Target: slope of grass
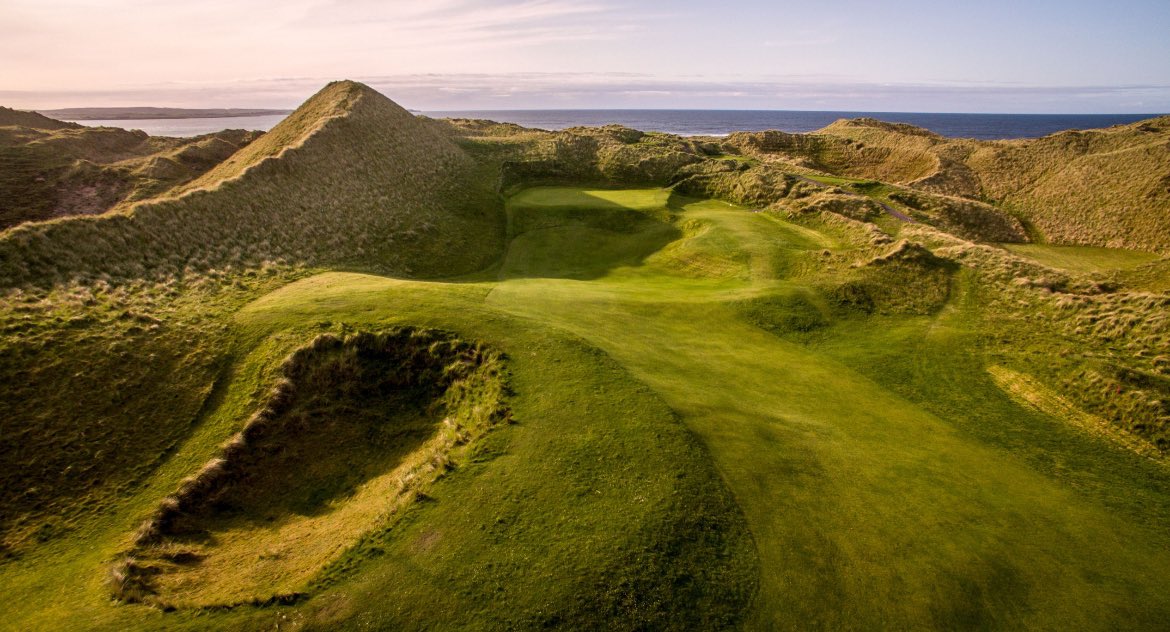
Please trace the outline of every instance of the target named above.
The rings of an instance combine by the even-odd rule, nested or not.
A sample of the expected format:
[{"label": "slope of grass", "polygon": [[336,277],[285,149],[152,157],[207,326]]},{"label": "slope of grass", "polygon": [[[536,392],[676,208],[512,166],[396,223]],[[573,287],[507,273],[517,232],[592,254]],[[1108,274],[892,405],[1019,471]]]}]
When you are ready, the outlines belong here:
[{"label": "slope of grass", "polygon": [[[165,620],[174,627],[258,627],[279,621],[311,627],[619,628],[683,626],[709,630],[740,621],[747,629],[934,628],[1155,628],[1170,610],[1162,580],[1170,566],[1165,527],[1170,515],[1166,470],[1033,408],[1021,407],[982,370],[986,360],[970,342],[983,325],[963,274],[950,301],[914,317],[902,301],[891,301],[889,316],[868,316],[828,301],[816,269],[758,264],[779,256],[795,261],[830,244],[836,257],[853,248],[843,234],[822,233],[723,203],[674,199],[668,209],[675,222],[702,221],[725,236],[713,241],[683,230],[679,242],[698,240],[710,257],[740,258],[741,275],[704,275],[669,258],[597,261],[587,281],[539,273],[541,262],[556,268],[555,257],[539,243],[516,239],[492,279],[426,283],[336,272],[315,276],[270,294],[240,312],[234,334],[256,350],[235,373],[248,376],[314,330],[410,323],[446,329],[490,343],[512,357],[515,424],[492,434],[470,460],[445,477],[396,526],[369,536],[320,575],[307,601],[295,605],[160,614],[144,606],[112,606],[100,600],[101,583],[78,573],[111,553],[136,515],[214,450],[255,390],[253,379],[234,379],[224,399],[142,493],[83,535],[95,551],[57,542],[6,569],[8,593],[20,597],[12,619],[36,626],[83,616],[91,627],[124,627]],[[511,203],[512,213],[580,205],[581,213],[610,211],[622,194],[593,198],[578,190],[545,189]],[[33,596],[55,581],[72,595],[69,613]],[[655,244],[659,237],[652,226],[623,233]],[[628,210],[638,209],[649,193],[635,192]],[[776,296],[745,310],[745,299]],[[706,446],[698,448],[673,415]]]},{"label": "slope of grass", "polygon": [[1015,399],[1052,417],[1064,420],[1089,433],[1099,435],[1120,445],[1134,452],[1155,460],[1161,460],[1162,455],[1158,449],[1142,438],[1118,428],[1107,421],[1079,410],[1064,399],[1030,376],[998,366],[990,365],[988,370],[996,384]]},{"label": "slope of grass", "polygon": [[1096,273],[1123,270],[1131,270],[1140,266],[1157,260],[1158,256],[1149,252],[1112,248],[1085,246],[1061,246],[1030,244],[1010,244],[1004,246],[1011,252],[1025,256],[1052,267],[1078,272]]},{"label": "slope of grass", "polygon": [[114,282],[141,279],[156,281],[172,276],[230,268],[257,268],[270,261],[299,265],[355,265],[402,274],[450,274],[480,267],[497,256],[502,243],[502,216],[493,201],[492,181],[474,169],[469,159],[451,140],[370,88],[351,82],[331,83],[260,140],[192,184],[192,189],[174,197],[137,205],[127,213],[21,225],[0,235],[0,287],[39,287],[103,277]]},{"label": "slope of grass", "polygon": [[0,230],[30,221],[40,221],[67,216],[101,214],[137,201],[149,198],[194,179],[258,137],[261,133],[239,130],[226,130],[193,138],[150,137],[141,132],[112,128],[84,128],[70,124],[2,127],[4,117],[0,118]]},{"label": "slope of grass", "polygon": [[871,178],[908,185],[920,190],[987,200],[1022,216],[1050,243],[1136,249],[1162,253],[1170,252],[1170,192],[1166,175],[1170,162],[1170,119],[1163,117],[1102,130],[1066,131],[1038,139],[991,142],[941,138],[916,129],[868,119],[840,121],[798,142],[768,143],[750,136],[740,140],[744,144],[798,158],[809,157],[813,167],[841,176]]},{"label": "slope of grass", "polygon": [[264,406],[213,460],[166,499],[135,536],[135,547],[112,570],[115,597],[167,607],[230,606],[245,602],[290,601],[301,596],[306,582],[368,530],[387,529],[410,503],[426,494],[434,480],[461,465],[476,441],[509,415],[502,397],[507,388],[500,354],[437,332],[404,329],[339,337],[325,334],[291,355],[282,366],[283,377]]}]

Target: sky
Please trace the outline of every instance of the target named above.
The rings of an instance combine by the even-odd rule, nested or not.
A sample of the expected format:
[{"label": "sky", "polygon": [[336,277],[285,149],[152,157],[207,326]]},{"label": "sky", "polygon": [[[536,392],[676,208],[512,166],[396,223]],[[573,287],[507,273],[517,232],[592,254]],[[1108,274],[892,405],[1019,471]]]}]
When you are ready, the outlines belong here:
[{"label": "sky", "polygon": [[831,110],[913,112],[1108,113],[1170,113],[1170,0],[1017,0],[791,1],[783,0],[636,2],[624,0],[0,0],[0,104],[21,109],[96,106],[238,107],[293,108],[331,79],[364,81],[406,107],[422,110],[621,108]]}]

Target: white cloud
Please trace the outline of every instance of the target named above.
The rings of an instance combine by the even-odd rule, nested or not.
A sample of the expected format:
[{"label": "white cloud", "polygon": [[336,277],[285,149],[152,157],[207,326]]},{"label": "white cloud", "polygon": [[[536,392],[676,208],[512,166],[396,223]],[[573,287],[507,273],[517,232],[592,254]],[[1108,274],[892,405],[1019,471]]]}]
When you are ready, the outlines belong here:
[{"label": "white cloud", "polygon": [[[1168,110],[1165,17],[1130,18],[1120,12],[1093,18],[1094,34],[1112,19],[1125,35],[1066,51],[1067,35],[1013,23],[1000,25],[996,38],[971,37],[980,24],[947,22],[948,29],[930,28],[932,18],[889,11],[868,13],[865,20],[812,3],[743,2],[732,5],[622,0],[51,0],[0,0],[0,103],[25,107],[53,107],[73,105],[294,106],[331,78],[363,78],[405,105],[418,108],[543,107],[676,107],[1038,111],[1147,109]],[[933,78],[997,79],[1005,81],[924,81]],[[965,6],[964,11],[989,17],[996,11]]]}]

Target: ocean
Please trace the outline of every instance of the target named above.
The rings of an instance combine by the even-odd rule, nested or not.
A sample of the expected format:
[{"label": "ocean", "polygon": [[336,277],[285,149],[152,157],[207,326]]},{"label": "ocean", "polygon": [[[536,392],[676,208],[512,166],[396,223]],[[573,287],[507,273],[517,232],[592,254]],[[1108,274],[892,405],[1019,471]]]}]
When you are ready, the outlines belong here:
[{"label": "ocean", "polygon": [[[807,132],[819,129],[841,118],[873,117],[884,121],[907,123],[930,130],[947,137],[988,140],[1038,137],[1069,129],[1090,129],[1130,123],[1152,117],[1158,114],[1091,114],[1087,115],[915,113],[821,111],[674,110],[512,110],[480,111],[459,111],[423,112],[426,116],[487,119],[549,130],[557,130],[575,126],[597,126],[614,123],[645,131],[656,131],[682,135],[724,135],[736,131],[753,131],[773,129],[789,132]],[[143,130],[152,135],[173,136],[191,136],[234,128],[267,130],[283,119],[281,115],[199,119],[174,119],[77,121],[85,125],[102,125]]]},{"label": "ocean", "polygon": [[153,136],[188,137],[217,132],[226,129],[268,130],[284,119],[286,115],[261,115],[255,116],[208,118],[150,119],[90,120],[72,121],[86,126],[99,127],[118,127],[128,129],[140,129]]}]

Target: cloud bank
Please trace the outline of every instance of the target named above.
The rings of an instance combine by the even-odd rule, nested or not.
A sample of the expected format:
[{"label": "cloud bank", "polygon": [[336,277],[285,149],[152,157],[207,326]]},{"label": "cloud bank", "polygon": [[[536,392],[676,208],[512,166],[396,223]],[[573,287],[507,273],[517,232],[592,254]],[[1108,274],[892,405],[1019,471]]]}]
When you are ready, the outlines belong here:
[{"label": "cloud bank", "polygon": [[116,105],[204,107],[293,107],[330,79],[351,78],[367,82],[410,108],[430,110],[587,108],[677,108],[1076,113],[1150,113],[1170,111],[1170,5],[1166,0],[1113,0],[1109,3],[946,3],[898,0],[877,6],[863,0],[744,0],[724,4],[683,0],[215,0],[0,0],[0,104],[28,108]]},{"label": "cloud bank", "polygon": [[[1076,86],[1033,86],[1008,84],[868,83],[833,77],[790,77],[715,79],[700,76],[663,79],[635,73],[559,73],[433,74],[355,76],[350,78],[367,83],[404,106],[425,111],[464,110],[627,108],[668,109],[743,109],[949,112],[1080,113],[1170,113],[1170,85]],[[297,105],[331,79],[320,77],[293,77],[250,81],[193,83],[174,82],[96,90],[49,90],[27,91],[0,89],[0,103],[25,109],[92,106],[254,107],[291,108]]]}]

